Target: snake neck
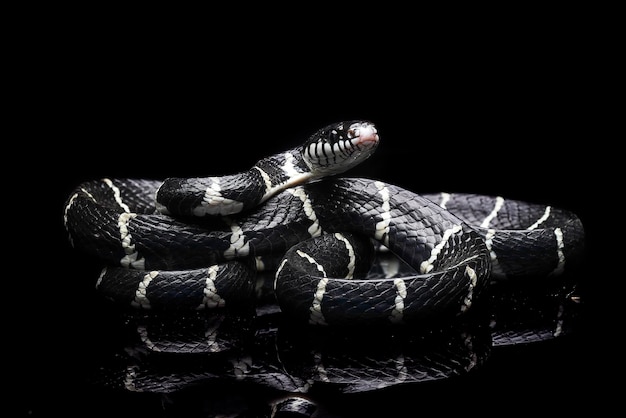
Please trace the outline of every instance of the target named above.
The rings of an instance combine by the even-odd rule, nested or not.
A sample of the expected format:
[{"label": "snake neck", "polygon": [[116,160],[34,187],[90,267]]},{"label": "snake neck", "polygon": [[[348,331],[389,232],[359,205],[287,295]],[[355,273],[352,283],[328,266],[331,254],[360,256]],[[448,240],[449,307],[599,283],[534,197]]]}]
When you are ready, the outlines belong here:
[{"label": "snake neck", "polygon": [[331,124],[311,135],[305,143],[288,151],[260,159],[253,167],[246,172],[220,176],[188,178],[167,178],[159,188],[156,195],[156,209],[163,214],[199,217],[231,215],[246,211],[262,203],[283,190],[315,180],[343,173],[371,156],[377,147],[379,140],[377,130],[372,123],[364,121],[350,121]]}]

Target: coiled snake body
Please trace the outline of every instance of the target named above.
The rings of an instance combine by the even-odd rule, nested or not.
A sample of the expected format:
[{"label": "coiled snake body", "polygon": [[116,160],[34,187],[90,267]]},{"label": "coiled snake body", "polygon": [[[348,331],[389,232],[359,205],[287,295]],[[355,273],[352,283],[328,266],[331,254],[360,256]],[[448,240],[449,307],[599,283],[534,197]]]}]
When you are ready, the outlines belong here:
[{"label": "coiled snake body", "polygon": [[[66,202],[64,220],[72,245],[101,259],[106,265],[96,284],[99,290],[112,300],[140,309],[210,309],[231,306],[254,299],[257,272],[270,271],[275,277],[273,288],[280,309],[294,319],[317,325],[367,323],[402,323],[435,317],[455,316],[468,311],[491,281],[559,275],[580,257],[584,244],[584,230],[578,217],[567,210],[491,196],[460,194],[421,195],[380,180],[336,176],[371,156],[380,141],[375,126],[367,121],[347,121],[328,126],[313,134],[302,146],[260,160],[250,171],[218,177],[156,180],[136,179],[104,179],[80,184]],[[368,276],[378,249],[397,256],[397,262],[376,278]]]}]

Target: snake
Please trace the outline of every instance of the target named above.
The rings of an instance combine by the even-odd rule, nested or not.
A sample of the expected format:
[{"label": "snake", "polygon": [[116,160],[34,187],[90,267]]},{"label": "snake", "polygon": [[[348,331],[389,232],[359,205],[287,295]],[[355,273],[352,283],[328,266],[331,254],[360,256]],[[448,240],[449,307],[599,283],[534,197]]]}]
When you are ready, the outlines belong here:
[{"label": "snake", "polygon": [[[135,310],[172,311],[229,309],[254,303],[260,277],[269,274],[272,294],[285,317],[314,326],[422,323],[435,318],[455,318],[472,310],[492,283],[528,280],[539,282],[575,269],[584,252],[584,229],[580,218],[568,209],[496,196],[456,192],[420,194],[381,179],[349,176],[345,172],[373,156],[381,140],[377,126],[368,120],[350,120],[325,125],[292,149],[259,159],[248,171],[204,177],[168,177],[164,179],[106,178],[82,182],[70,194],[64,206],[63,220],[71,245],[104,265],[95,286],[106,299]],[[379,264],[381,254],[391,255],[385,265]]]}]

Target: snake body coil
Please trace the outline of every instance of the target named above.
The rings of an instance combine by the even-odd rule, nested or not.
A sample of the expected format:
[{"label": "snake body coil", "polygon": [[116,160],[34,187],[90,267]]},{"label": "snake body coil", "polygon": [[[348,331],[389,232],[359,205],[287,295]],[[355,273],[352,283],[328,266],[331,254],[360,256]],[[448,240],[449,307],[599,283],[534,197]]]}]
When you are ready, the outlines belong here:
[{"label": "snake body coil", "polygon": [[[580,221],[571,211],[491,196],[462,194],[418,195],[410,191],[378,180],[336,176],[369,157],[379,143],[376,127],[364,120],[331,124],[312,135],[302,146],[261,160],[245,173],[217,177],[156,180],[132,179],[106,179],[80,184],[68,199],[63,216],[73,246],[102,259],[106,266],[97,282],[98,290],[119,303],[147,309],[192,309],[219,308],[254,299],[256,274],[261,271],[275,272],[274,292],[282,311],[295,319],[314,324],[401,323],[434,317],[454,316],[469,310],[491,280],[557,276],[578,259],[583,249],[584,232]],[[398,268],[388,268],[382,276],[369,277],[375,253],[373,244],[398,256]]]}]

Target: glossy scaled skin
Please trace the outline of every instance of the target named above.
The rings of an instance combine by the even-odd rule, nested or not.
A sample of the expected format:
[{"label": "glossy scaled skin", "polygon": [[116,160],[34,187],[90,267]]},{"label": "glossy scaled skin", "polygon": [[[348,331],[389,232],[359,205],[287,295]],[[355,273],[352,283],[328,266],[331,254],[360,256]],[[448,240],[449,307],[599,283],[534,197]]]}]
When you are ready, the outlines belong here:
[{"label": "glossy scaled skin", "polygon": [[[376,128],[366,122],[343,122],[318,130],[304,146],[263,159],[246,173],[199,179],[168,179],[163,182],[137,179],[107,179],[80,184],[67,201],[64,217],[73,246],[101,259],[107,266],[97,284],[113,300],[144,309],[220,308],[244,299],[239,291],[250,292],[251,280],[247,274],[236,273],[229,280],[229,262],[236,264],[238,271],[278,271],[275,291],[282,309],[310,324],[354,323],[359,320],[397,324],[434,317],[459,315],[469,311],[492,278],[558,275],[575,260],[583,247],[584,233],[577,217],[567,211],[494,197],[443,194],[445,199],[427,198],[391,184],[366,178],[332,177],[313,182],[308,181],[330,171],[310,171],[310,167],[341,161],[334,172],[339,173],[370,156],[379,140]],[[341,281],[326,272],[325,257],[316,246],[289,248],[328,233],[353,234],[377,242],[403,260],[415,272],[409,277]],[[317,275],[294,268],[295,257],[305,257],[321,273]],[[321,138],[330,142],[322,146],[313,141]],[[255,185],[256,193],[245,189]],[[240,186],[226,187],[232,181]]]}]

